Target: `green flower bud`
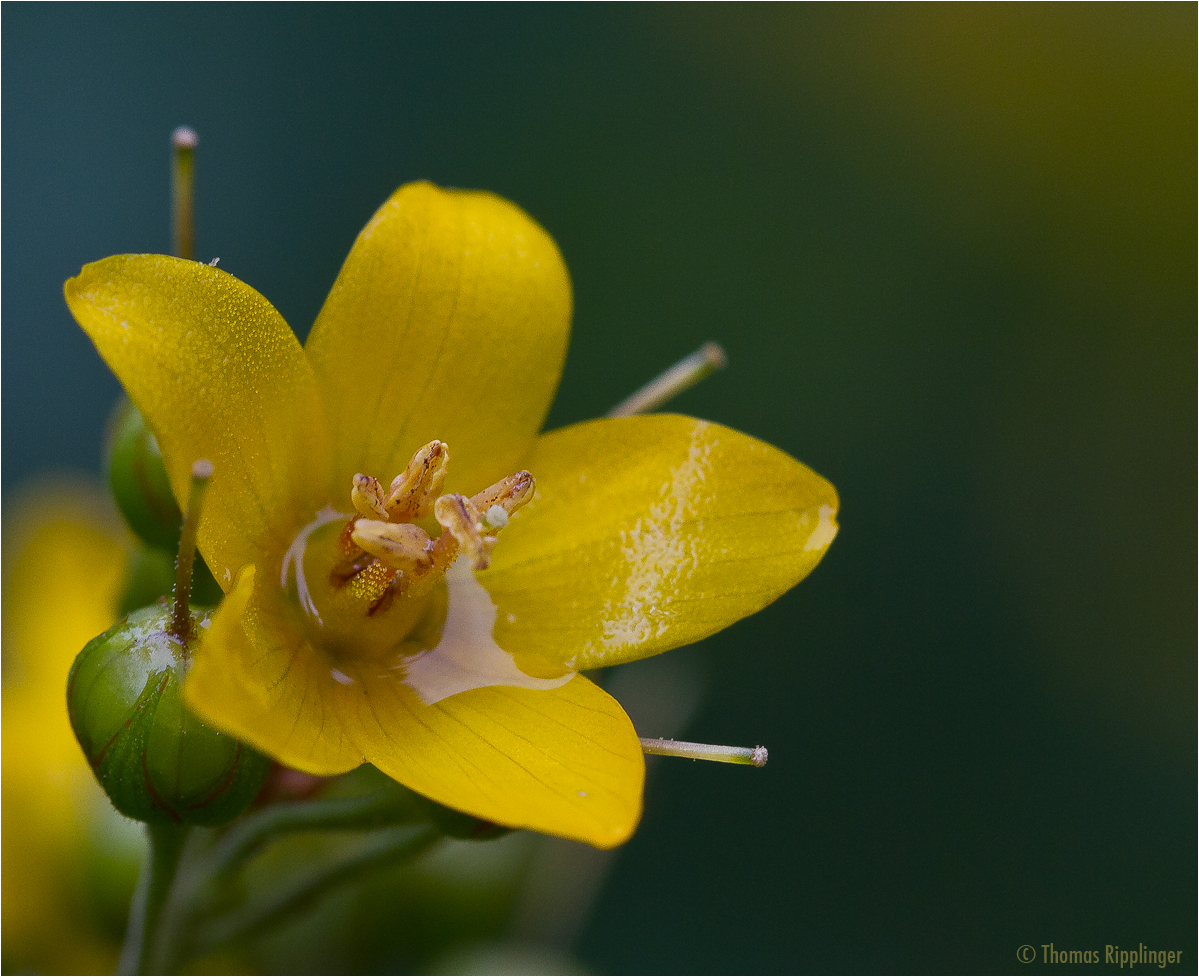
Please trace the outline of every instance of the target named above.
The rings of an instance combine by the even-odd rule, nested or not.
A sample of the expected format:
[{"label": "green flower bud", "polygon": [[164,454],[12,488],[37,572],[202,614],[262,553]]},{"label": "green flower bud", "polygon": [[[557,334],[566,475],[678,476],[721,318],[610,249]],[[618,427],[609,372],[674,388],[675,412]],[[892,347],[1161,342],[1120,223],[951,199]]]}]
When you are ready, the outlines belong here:
[{"label": "green flower bud", "polygon": [[[171,597],[175,583],[175,559],[168,552],[155,548],[137,547],[131,555],[123,592],[118,603],[117,613],[122,615],[155,602],[159,597]],[[198,553],[195,558],[190,598],[197,604],[207,606],[217,605],[223,597],[223,592]]]},{"label": "green flower bud", "polygon": [[[169,553],[155,548],[137,547],[130,555],[129,565],[126,571],[124,589],[119,601],[117,613],[122,616],[153,603],[163,597],[169,597],[173,590],[175,571],[174,560]],[[216,602],[211,600],[200,600],[197,594],[197,604],[209,605]]]},{"label": "green flower bud", "polygon": [[[139,411],[126,399],[121,399],[110,421],[107,452],[110,486],[118,506],[131,529],[150,549],[135,554],[121,605],[122,612],[150,603],[159,596],[169,594],[173,575],[173,557],[180,538],[182,517],[173,495],[156,439],[145,425]],[[192,586],[194,599],[198,604],[209,605],[218,603],[224,594],[204,561],[197,555]]]},{"label": "green flower bud", "polygon": [[164,602],[135,611],[84,647],[72,665],[67,688],[69,716],[76,736],[97,777],[115,807],[128,817],[155,824],[219,825],[238,815],[256,796],[268,771],[270,761],[235,739],[201,723],[182,703],[181,685],[198,639],[208,625],[211,611],[191,611],[191,638],[178,639],[172,609]]},{"label": "green flower bud", "polygon": [[173,551],[178,544],[182,515],[175,500],[156,439],[146,426],[140,412],[126,399],[116,410],[110,429],[108,460],[110,486],[118,506],[134,533],[150,546]]}]

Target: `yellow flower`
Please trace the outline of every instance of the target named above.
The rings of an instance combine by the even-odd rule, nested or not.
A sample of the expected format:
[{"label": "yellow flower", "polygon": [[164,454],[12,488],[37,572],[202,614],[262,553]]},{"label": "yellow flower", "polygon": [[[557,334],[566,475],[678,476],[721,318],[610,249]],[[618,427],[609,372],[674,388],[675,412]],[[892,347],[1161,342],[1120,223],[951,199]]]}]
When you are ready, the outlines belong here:
[{"label": "yellow flower", "polygon": [[185,499],[190,465],[203,456],[216,465],[200,532],[200,549],[226,592],[186,683],[187,700],[203,718],[300,771],[333,776],[367,761],[419,793],[481,818],[611,847],[629,838],[640,816],[644,761],[637,735],[621,706],[579,671],[638,659],[698,640],[769,604],[814,568],[836,532],[837,493],[813,471],[764,443],[715,424],[668,414],[588,422],[538,436],[560,375],[572,315],[569,278],[553,240],[516,206],[485,192],[447,192],[422,182],[398,189],[362,230],[303,348],[275,309],[253,289],[214,267],[162,256],[114,256],[86,267],[64,287],[70,308],[158,437],[177,496]]},{"label": "yellow flower", "polygon": [[129,554],[114,511],[103,511],[95,493],[83,487],[68,488],[40,485],[21,500],[6,507],[4,524],[3,643],[3,848],[4,852],[2,932],[6,970],[65,972],[106,972],[116,964],[117,944],[96,928],[85,894],[87,848],[95,814],[108,804],[75,740],[67,714],[65,688],[70,663],[86,642],[113,623]]}]

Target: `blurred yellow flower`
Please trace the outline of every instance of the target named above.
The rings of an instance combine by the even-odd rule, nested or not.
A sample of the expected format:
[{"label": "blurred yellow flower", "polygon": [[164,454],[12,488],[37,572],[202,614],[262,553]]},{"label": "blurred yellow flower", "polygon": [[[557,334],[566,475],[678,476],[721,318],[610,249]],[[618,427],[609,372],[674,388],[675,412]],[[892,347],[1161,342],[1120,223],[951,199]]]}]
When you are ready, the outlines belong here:
[{"label": "blurred yellow flower", "polygon": [[612,847],[629,838],[640,816],[644,763],[637,735],[620,705],[578,671],[633,660],[701,639],[773,601],[815,567],[836,532],[837,494],[825,480],[775,448],[718,425],[667,414],[585,423],[537,436],[560,377],[572,315],[570,282],[554,242],[525,213],[497,196],[413,184],[399,189],[362,230],[303,348],[274,307],[250,287],[215,267],[162,256],[115,256],[88,266],[64,288],[69,306],[157,435],[177,496],[185,499],[190,465],[202,456],[215,463],[199,546],[226,593],[186,683],[187,700],[202,717],[296,769],[332,776],[367,761],[427,797],[485,819]]},{"label": "blurred yellow flower", "polygon": [[86,642],[113,624],[128,557],[127,542],[112,511],[105,510],[92,490],[39,487],[6,505],[4,525],[3,632],[3,884],[2,918],[5,971],[109,972],[115,964],[119,934],[100,933],[85,894],[86,851],[94,817],[108,804],[74,738],[66,711],[65,683],[72,660]]}]

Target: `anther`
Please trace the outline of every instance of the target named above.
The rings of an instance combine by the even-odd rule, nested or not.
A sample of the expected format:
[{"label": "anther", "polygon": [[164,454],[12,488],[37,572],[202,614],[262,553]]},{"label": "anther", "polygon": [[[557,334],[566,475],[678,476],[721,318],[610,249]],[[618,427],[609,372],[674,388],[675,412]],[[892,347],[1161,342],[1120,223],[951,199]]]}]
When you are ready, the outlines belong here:
[{"label": "anther", "polygon": [[494,506],[500,506],[506,514],[510,515],[531,499],[535,489],[535,480],[529,471],[521,471],[508,476],[472,497],[470,501],[478,512],[487,512]]},{"label": "anther", "polygon": [[491,553],[497,541],[494,535],[484,535],[485,529],[478,512],[472,501],[459,494],[439,496],[434,506],[434,514],[437,521],[457,542],[462,553],[467,556],[475,570],[485,570],[490,565]]},{"label": "anther", "polygon": [[[369,615],[387,607],[396,596],[413,598],[427,595],[461,552],[476,570],[488,569],[499,531],[508,525],[511,515],[533,497],[536,482],[528,471],[516,472],[470,498],[455,493],[437,496],[445,480],[449,457],[447,445],[435,439],[419,449],[385,494],[376,478],[360,473],[353,477],[351,496],[357,515],[346,524],[336,540],[340,558],[329,573],[330,584],[337,589],[348,585],[351,595],[370,601]],[[433,514],[444,531],[434,540],[412,521]]]},{"label": "anther", "polygon": [[469,499],[457,494],[441,496],[435,503],[434,514],[438,522],[457,542],[461,550],[470,560],[474,569],[483,570],[489,567],[492,553],[497,541],[494,533],[508,525],[510,515],[532,498],[535,490],[535,480],[529,472],[522,471],[506,477]]},{"label": "anther", "polygon": [[753,748],[720,746],[656,738],[639,738],[644,753],[732,763],[764,767],[768,758],[768,751],[764,746],[758,746]]},{"label": "anther", "polygon": [[352,503],[360,515],[368,519],[380,519],[384,521],[388,521],[388,514],[384,502],[384,496],[382,488],[378,480],[373,477],[359,473],[354,475],[351,493]]},{"label": "anther", "polygon": [[395,569],[411,575],[426,572],[433,568],[433,559],[430,553],[431,541],[428,536],[420,527],[407,523],[393,523],[367,519],[359,519],[354,524],[352,535],[353,542],[366,552]]},{"label": "anther", "polygon": [[435,439],[419,449],[413,456],[404,472],[394,479],[383,503],[388,517],[393,521],[404,521],[423,518],[430,514],[434,500],[441,491],[448,467],[449,455],[447,445]]}]

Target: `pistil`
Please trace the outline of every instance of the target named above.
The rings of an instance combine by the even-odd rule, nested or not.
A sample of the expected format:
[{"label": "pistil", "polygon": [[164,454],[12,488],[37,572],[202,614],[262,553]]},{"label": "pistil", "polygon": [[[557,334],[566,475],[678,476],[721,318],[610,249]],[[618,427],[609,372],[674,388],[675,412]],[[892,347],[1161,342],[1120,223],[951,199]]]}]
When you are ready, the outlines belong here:
[{"label": "pistil", "polygon": [[198,137],[192,129],[182,126],[172,132],[172,147],[173,253],[178,257],[192,260],[194,255],[194,155]]},{"label": "pistil", "polygon": [[749,765],[761,768],[766,764],[768,757],[768,750],[761,745],[753,748],[721,746],[657,738],[639,738],[644,753]]},{"label": "pistil", "polygon": [[200,515],[203,499],[214,470],[213,464],[207,459],[200,459],[193,464],[192,469],[187,511],[181,530],[176,562],[176,573],[172,619],[168,631],[182,642],[188,641],[193,635],[193,624],[190,612],[190,595]]},{"label": "pistil", "polygon": [[609,418],[629,417],[654,410],[682,392],[699,382],[716,370],[724,368],[727,364],[727,357],[722,347],[716,342],[709,341],[694,352],[678,362],[606,413]]}]

